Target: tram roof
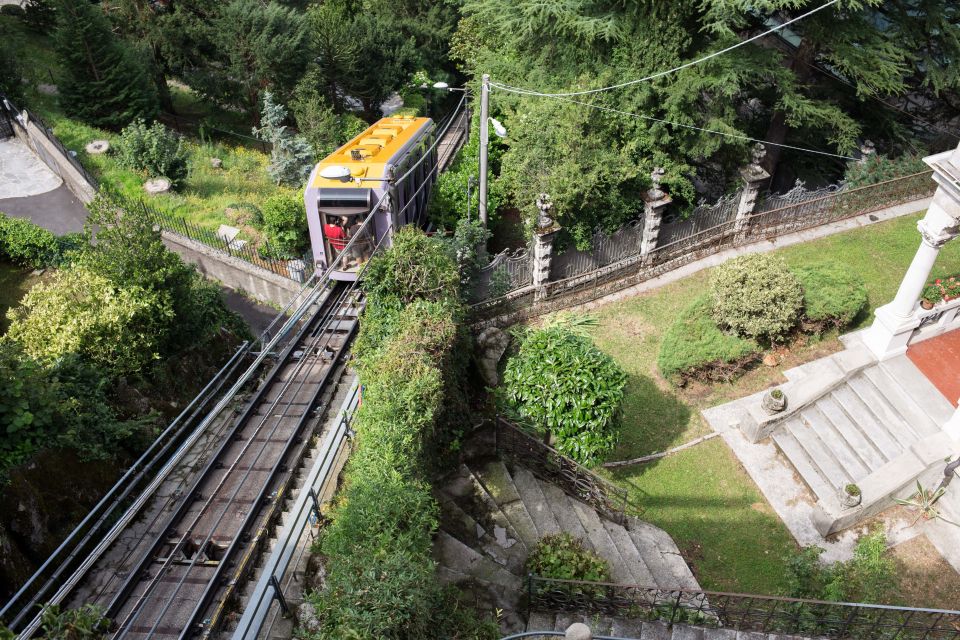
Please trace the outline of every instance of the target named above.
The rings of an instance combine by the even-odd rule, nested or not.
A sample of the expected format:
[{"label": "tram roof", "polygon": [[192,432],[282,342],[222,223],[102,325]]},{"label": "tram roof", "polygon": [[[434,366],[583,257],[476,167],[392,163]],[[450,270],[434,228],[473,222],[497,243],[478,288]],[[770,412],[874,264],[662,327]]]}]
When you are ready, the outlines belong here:
[{"label": "tram roof", "polygon": [[401,116],[389,116],[381,119],[329,155],[317,165],[312,182],[308,186],[314,188],[370,188],[370,182],[324,178],[320,174],[323,169],[329,167],[347,167],[352,178],[382,178],[388,165],[404,148],[413,139],[431,123],[431,119],[423,117]]}]

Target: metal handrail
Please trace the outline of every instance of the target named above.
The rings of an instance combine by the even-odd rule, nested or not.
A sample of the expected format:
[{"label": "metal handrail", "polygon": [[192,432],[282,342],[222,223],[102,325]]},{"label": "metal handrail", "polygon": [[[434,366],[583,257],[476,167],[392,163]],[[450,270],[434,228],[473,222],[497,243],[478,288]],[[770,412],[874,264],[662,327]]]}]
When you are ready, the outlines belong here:
[{"label": "metal handrail", "polygon": [[[960,638],[960,611],[876,604],[841,602],[775,596],[682,589],[666,589],[648,586],[547,578],[530,574],[528,578],[528,619],[530,610],[569,611],[658,620],[670,623],[692,622],[701,626],[839,639],[886,637],[908,640]],[[891,631],[892,635],[875,635],[877,631]]]}]

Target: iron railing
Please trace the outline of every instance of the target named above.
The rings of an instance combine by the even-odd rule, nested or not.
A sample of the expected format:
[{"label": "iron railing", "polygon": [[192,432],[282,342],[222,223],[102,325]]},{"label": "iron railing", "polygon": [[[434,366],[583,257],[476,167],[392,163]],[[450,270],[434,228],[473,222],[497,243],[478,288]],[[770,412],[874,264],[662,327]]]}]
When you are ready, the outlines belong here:
[{"label": "iron railing", "polygon": [[576,462],[565,456],[542,441],[528,434],[499,415],[494,421],[495,449],[497,454],[527,468],[536,476],[559,487],[568,495],[586,503],[610,520],[626,525],[628,518],[642,516],[642,510],[630,500],[628,491],[602,478]]},{"label": "iron railing", "polygon": [[811,600],[771,596],[661,588],[582,581],[559,580],[530,575],[528,579],[528,620],[530,611],[569,612],[689,624],[733,630],[847,640],[960,640],[960,611]]},{"label": "iron railing", "polygon": [[511,323],[593,300],[654,278],[682,266],[724,250],[835,222],[920,198],[932,194],[937,185],[930,179],[930,170],[857,188],[826,192],[821,196],[752,214],[744,228],[738,229],[736,219],[728,219],[716,225],[687,234],[674,234],[671,242],[662,242],[645,257],[638,251],[620,260],[577,275],[545,283],[536,301],[532,286],[527,285],[498,298],[475,303],[472,308],[476,318],[506,317]]}]

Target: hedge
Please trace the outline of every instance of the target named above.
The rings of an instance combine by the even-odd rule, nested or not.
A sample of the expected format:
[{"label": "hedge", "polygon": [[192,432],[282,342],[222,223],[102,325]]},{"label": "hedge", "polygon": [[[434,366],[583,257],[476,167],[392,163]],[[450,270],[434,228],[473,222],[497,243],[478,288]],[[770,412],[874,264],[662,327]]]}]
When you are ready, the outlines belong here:
[{"label": "hedge", "polygon": [[658,357],[658,367],[664,376],[681,382],[689,379],[712,380],[730,380],[759,358],[762,349],[756,341],[723,332],[712,319],[712,302],[709,293],[698,298],[682,312],[666,332]]},{"label": "hedge", "polygon": [[[352,425],[357,435],[330,526],[323,532],[315,548],[326,561],[324,588],[308,596],[317,613],[318,626],[301,632],[309,638],[374,638],[405,639],[490,638],[497,628],[479,622],[457,602],[454,589],[441,586],[435,578],[436,565],[431,555],[433,537],[438,527],[439,508],[429,489],[430,460],[437,456],[436,436],[447,404],[449,379],[458,377],[454,353],[460,337],[458,294],[456,286],[447,290],[447,300],[424,300],[436,296],[429,283],[450,276],[440,273],[393,291],[386,309],[368,302],[354,354],[356,369],[363,386],[363,402]],[[391,264],[413,247],[429,248],[428,243],[408,232],[388,253],[373,260]],[[394,307],[395,296],[410,302],[406,306]],[[456,277],[456,267],[451,261],[444,266]],[[426,284],[426,289],[418,289],[417,283]]]},{"label": "hedge", "polygon": [[777,340],[791,330],[797,322],[803,301],[802,286],[780,257],[765,254],[753,254],[733,258],[715,269],[710,278],[710,287],[713,298],[711,311],[714,321],[723,328],[728,328],[745,337],[762,340]]},{"label": "hedge", "polygon": [[826,262],[803,267],[798,267],[792,270],[803,286],[803,328],[808,331],[821,332],[829,328],[841,328],[850,324],[867,304],[867,292],[862,279],[835,262]]},{"label": "hedge", "polygon": [[59,237],[28,220],[9,216],[0,212],[0,256],[18,265],[33,268],[40,268],[58,265],[62,263],[67,252],[82,243],[79,236],[75,234]]}]

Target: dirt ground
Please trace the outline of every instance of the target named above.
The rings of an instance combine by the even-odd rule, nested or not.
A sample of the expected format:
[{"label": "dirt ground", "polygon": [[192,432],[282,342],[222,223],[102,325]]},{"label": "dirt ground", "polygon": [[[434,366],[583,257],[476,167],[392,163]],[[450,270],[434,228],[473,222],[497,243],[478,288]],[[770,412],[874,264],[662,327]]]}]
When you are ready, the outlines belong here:
[{"label": "dirt ground", "polygon": [[924,535],[920,535],[898,545],[890,551],[898,566],[902,601],[929,608],[952,609],[960,608],[960,575],[947,563]]}]

